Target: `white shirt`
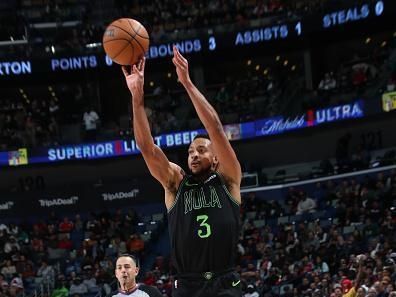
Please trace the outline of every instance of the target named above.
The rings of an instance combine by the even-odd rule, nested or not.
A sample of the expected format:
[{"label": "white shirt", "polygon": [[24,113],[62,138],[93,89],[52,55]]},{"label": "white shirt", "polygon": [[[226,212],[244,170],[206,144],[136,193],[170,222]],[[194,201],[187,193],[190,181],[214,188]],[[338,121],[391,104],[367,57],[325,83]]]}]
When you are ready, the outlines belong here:
[{"label": "white shirt", "polygon": [[9,228],[4,224],[0,224],[0,231],[7,231],[5,232],[9,233]]},{"label": "white shirt", "polygon": [[6,266],[1,269],[1,273],[6,276],[6,277],[11,276],[16,273],[16,267],[12,265],[13,266]]},{"label": "white shirt", "polygon": [[301,201],[298,203],[297,212],[299,214],[303,213],[307,211],[313,211],[316,206],[316,204],[314,200],[308,197],[306,199]]},{"label": "white shirt", "polygon": [[99,119],[99,118],[98,114],[94,111],[93,110],[89,112],[85,112],[83,116],[83,120],[85,125],[86,130],[93,130],[97,128],[97,122]]},{"label": "white shirt", "polygon": [[89,278],[91,279],[86,279],[83,281],[83,285],[84,283],[88,289],[89,290],[97,288],[96,281],[96,279],[94,278]]},{"label": "white shirt", "polygon": [[10,284],[10,285],[18,288],[22,288],[23,289],[24,287],[22,279],[20,277],[17,277],[13,278]]},{"label": "white shirt", "polygon": [[44,267],[42,266],[38,269],[37,274],[37,276],[47,277],[51,277],[50,276],[54,275],[54,271],[52,267],[52,266],[47,265],[49,266]]},{"label": "white shirt", "polygon": [[9,253],[12,252],[14,246],[19,252],[20,248],[20,247],[18,243],[16,243],[6,242],[4,246],[4,251],[5,253]]},{"label": "white shirt", "polygon": [[77,294],[83,294],[88,293],[88,289],[86,285],[83,283],[81,283],[77,285],[76,284],[72,284],[70,287],[70,292],[69,290],[70,295]]}]

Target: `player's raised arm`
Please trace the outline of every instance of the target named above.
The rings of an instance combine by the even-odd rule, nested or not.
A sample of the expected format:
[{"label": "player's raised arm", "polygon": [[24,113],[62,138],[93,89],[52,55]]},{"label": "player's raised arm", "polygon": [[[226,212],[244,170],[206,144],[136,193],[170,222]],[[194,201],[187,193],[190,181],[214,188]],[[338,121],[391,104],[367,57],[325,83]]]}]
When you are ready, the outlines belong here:
[{"label": "player's raised arm", "polygon": [[179,80],[186,90],[200,119],[208,133],[212,143],[214,151],[219,162],[219,166],[218,171],[233,184],[237,185],[239,187],[241,179],[241,169],[240,164],[232,147],[227,138],[218,115],[215,110],[200,91],[196,87],[192,82],[189,76],[189,71],[188,62],[180,53],[175,46],[173,50],[174,54],[173,62],[176,67],[176,70]]},{"label": "player's raised arm", "polygon": [[132,65],[131,73],[128,73],[127,67],[122,68],[129,89],[132,95],[133,115],[133,126],[135,139],[138,146],[151,173],[162,185],[167,190],[172,191],[174,186],[175,190],[183,177],[181,173],[181,168],[177,165],[170,162],[164,153],[154,142],[151,132],[147,116],[144,107],[144,80],[145,58],[142,58],[136,65]]}]

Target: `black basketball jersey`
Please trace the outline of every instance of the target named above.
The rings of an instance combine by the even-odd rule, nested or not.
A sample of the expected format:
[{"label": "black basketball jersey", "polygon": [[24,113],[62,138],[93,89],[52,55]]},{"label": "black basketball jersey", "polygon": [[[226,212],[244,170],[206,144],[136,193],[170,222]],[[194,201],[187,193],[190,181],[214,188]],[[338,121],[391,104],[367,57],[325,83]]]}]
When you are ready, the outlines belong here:
[{"label": "black basketball jersey", "polygon": [[182,181],[177,192],[174,204],[168,211],[168,220],[171,244],[172,263],[179,274],[186,273],[195,273],[211,271],[214,272],[220,272],[234,267],[239,235],[240,219],[240,207],[238,203],[230,194],[225,184],[221,175],[214,171],[204,182],[198,182],[191,176],[186,176]]}]

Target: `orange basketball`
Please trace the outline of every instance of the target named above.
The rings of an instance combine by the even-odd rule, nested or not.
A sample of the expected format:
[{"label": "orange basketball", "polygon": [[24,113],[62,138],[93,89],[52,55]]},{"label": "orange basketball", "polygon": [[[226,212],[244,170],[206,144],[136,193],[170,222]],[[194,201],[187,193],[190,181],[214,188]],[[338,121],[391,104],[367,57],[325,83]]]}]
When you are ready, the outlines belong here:
[{"label": "orange basketball", "polygon": [[111,23],[106,29],[103,36],[103,46],[106,53],[114,62],[123,65],[134,65],[139,59],[145,55],[149,47],[149,35],[143,25],[134,19],[122,18]]}]

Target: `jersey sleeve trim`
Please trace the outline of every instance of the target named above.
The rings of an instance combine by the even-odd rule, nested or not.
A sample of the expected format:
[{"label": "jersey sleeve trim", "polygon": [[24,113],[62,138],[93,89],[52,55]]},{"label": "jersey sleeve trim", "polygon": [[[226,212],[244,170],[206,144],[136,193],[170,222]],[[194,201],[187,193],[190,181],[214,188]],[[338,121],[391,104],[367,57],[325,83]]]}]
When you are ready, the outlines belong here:
[{"label": "jersey sleeve trim", "polygon": [[233,203],[237,205],[239,207],[240,207],[240,203],[232,196],[227,187],[224,179],[222,175],[217,171],[216,172],[216,173],[219,177],[221,181],[222,185],[223,188],[227,195]]},{"label": "jersey sleeve trim", "polygon": [[187,174],[183,179],[180,184],[176,195],[175,200],[172,205],[167,211],[168,214],[172,211],[178,201],[181,191],[185,183],[188,179],[188,178]]}]

